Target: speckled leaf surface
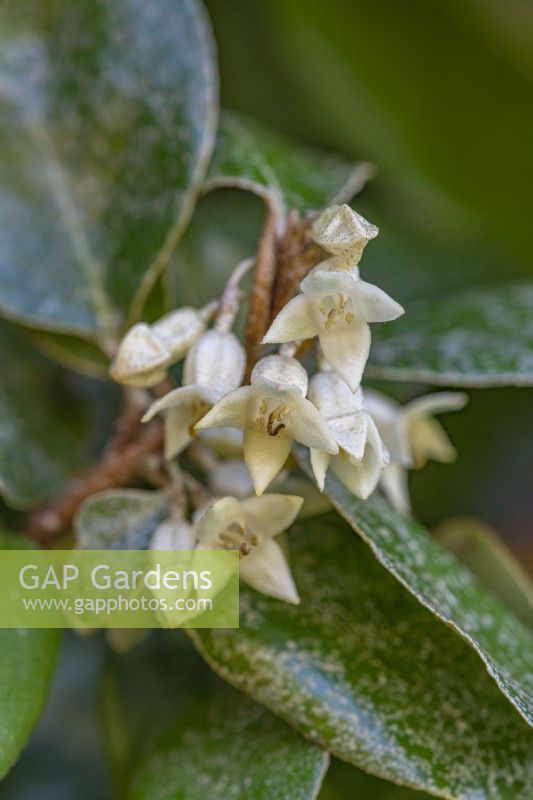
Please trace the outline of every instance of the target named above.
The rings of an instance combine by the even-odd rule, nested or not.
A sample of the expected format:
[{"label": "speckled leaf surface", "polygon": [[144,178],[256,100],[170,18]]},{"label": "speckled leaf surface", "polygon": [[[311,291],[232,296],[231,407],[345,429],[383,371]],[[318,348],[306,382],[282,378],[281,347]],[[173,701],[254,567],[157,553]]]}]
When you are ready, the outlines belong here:
[{"label": "speckled leaf surface", "polygon": [[395,322],[373,327],[373,343],[367,372],[368,376],[394,380],[426,382],[441,385],[481,387],[506,385],[521,386],[533,386],[533,281],[474,289],[407,307],[405,316]]},{"label": "speckled leaf surface", "polygon": [[122,0],[81,3],[74,0],[27,0],[3,5],[0,53],[0,146],[3,154],[0,170],[0,308],[6,315],[39,328],[85,334],[113,328],[117,321],[115,309],[126,315],[133,300],[138,309],[190,216],[197,188],[204,175],[214,142],[217,99],[217,82],[211,33],[203,8],[198,0]]},{"label": "speckled leaf surface", "polygon": [[294,208],[303,213],[319,209],[336,202],[347,202],[362,189],[375,170],[367,162],[355,165],[332,155],[304,148],[294,143],[288,138],[245,116],[224,111],[221,120],[216,148],[204,188],[208,190],[221,187],[235,187],[251,191],[262,196],[268,196],[283,210]]},{"label": "speckled leaf surface", "polygon": [[[110,654],[104,684],[104,707],[108,740],[117,776],[124,787],[124,795],[131,800],[260,800],[315,800],[329,759],[326,753],[308,742],[279,719],[218,679],[205,665],[182,634],[178,636],[158,632],[134,651],[124,657]],[[124,745],[119,752],[112,747],[122,741]]]},{"label": "speckled leaf surface", "polygon": [[60,487],[67,476],[82,464],[90,449],[91,433],[86,411],[68,383],[64,374],[40,357],[14,329],[4,324],[0,328],[0,344],[3,362],[0,372],[0,492],[9,505],[23,509],[31,507]]},{"label": "speckled leaf surface", "polygon": [[[473,647],[504,694],[529,723],[533,725],[533,634],[488,591],[480,584],[473,574],[434,541],[429,532],[418,523],[397,513],[382,499],[375,497],[365,501],[358,500],[334,475],[329,474],[326,480],[325,493],[336,509],[369,546],[377,559],[418,601],[451,627]],[[302,465],[308,468],[307,459],[300,448],[299,455]]]},{"label": "speckled leaf surface", "polygon": [[162,492],[131,489],[110,489],[91,496],[80,508],[74,520],[74,530],[78,546],[85,549],[145,549],[157,525],[162,519],[167,508],[167,500]]},{"label": "speckled leaf surface", "polygon": [[339,516],[333,514],[297,523],[289,531],[291,565],[302,600],[299,608],[273,600],[242,587],[240,630],[193,630],[193,639],[210,664],[226,679],[281,716],[306,736],[340,758],[377,775],[446,798],[476,800],[526,800],[533,793],[533,733],[498,690],[471,648],[411,596],[379,563]]},{"label": "speckled leaf surface", "polygon": [[[1,629],[0,634],[0,778],[4,777],[14,763],[26,742],[43,709],[56,661],[59,641],[58,631],[39,629]],[[25,549],[26,545],[25,540],[0,532],[0,549]]]}]

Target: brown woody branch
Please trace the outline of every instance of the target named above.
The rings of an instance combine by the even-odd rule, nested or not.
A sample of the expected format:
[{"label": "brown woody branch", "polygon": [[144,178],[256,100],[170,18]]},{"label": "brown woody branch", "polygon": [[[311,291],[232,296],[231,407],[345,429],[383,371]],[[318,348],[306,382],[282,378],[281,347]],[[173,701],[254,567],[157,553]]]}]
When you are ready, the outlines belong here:
[{"label": "brown woody branch", "polygon": [[324,251],[311,240],[311,227],[314,217],[308,217],[302,221],[296,210],[289,212],[286,230],[279,244],[278,253],[278,260],[272,298],[270,321],[272,321],[286,304],[296,293],[300,282],[315,265],[325,257]]},{"label": "brown woody branch", "polygon": [[267,201],[267,213],[257,252],[252,289],[250,294],[248,318],[246,327],[245,340],[247,355],[247,363],[246,380],[248,380],[252,369],[258,357],[262,339],[269,326],[272,292],[276,272],[278,235],[278,228],[280,217],[280,212],[273,201]]},{"label": "brown woody branch", "polygon": [[163,425],[158,421],[150,426],[136,439],[119,448],[109,448],[103,455],[100,461],[85,470],[67,484],[62,492],[50,503],[30,515],[27,528],[28,535],[34,540],[45,545],[69,528],[77,511],[84,501],[94,494],[107,489],[128,486],[138,474],[143,464],[150,455],[160,452],[164,441]]}]

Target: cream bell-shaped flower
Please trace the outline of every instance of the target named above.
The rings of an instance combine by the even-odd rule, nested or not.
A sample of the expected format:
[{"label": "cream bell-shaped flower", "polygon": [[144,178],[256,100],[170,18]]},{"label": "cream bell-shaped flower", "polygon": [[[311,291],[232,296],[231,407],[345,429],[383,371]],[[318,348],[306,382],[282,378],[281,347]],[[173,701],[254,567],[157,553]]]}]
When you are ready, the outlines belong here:
[{"label": "cream bell-shaped flower", "polygon": [[[148,548],[154,552],[153,558],[154,566],[159,562],[158,551],[188,551],[186,557],[183,553],[174,561],[174,557],[164,559],[163,563],[166,569],[174,562],[176,568],[181,568],[186,564],[192,567],[194,560],[197,543],[194,526],[181,516],[181,512],[177,511],[157,527],[153,534]],[[169,589],[164,586],[152,589],[154,597],[160,601],[160,607],[156,613],[164,627],[174,628],[178,625],[183,625],[187,619],[196,616],[195,612],[178,611],[174,605],[178,599],[184,600],[194,594],[193,586],[184,586],[179,589]]]},{"label": "cream bell-shaped flower", "polygon": [[315,221],[312,228],[312,235],[315,242],[336,258],[337,268],[348,268],[358,264],[367,243],[378,235],[379,229],[350,208],[347,204],[333,206],[325,210]]},{"label": "cream bell-shaped flower", "polygon": [[148,388],[155,385],[164,379],[172,359],[172,354],[163,341],[155,334],[150,326],[144,323],[138,323],[131,327],[121,342],[115,359],[110,369],[110,376],[118,383],[134,387]]},{"label": "cream bell-shaped flower", "polygon": [[296,496],[269,494],[262,497],[253,497],[243,500],[230,496],[218,500],[208,508],[195,524],[199,549],[238,549],[240,556],[239,570],[241,579],[258,591],[274,598],[297,605],[300,600],[288,562],[281,547],[274,540],[275,536],[288,528],[296,517],[302,504],[302,499]]},{"label": "cream bell-shaped flower", "polygon": [[257,496],[261,495],[282,468],[289,454],[294,439],[306,446],[336,454],[338,447],[331,432],[315,407],[306,397],[308,382],[307,372],[296,359],[287,356],[273,355],[261,359],[255,366],[252,372],[250,386],[241,387],[223,398],[196,425],[197,429],[224,427],[244,428],[244,458],[251,475]]},{"label": "cream bell-shaped flower", "polygon": [[378,287],[359,279],[357,270],[350,272],[332,269],[330,261],[316,267],[301,283],[302,294],[295,297],[281,310],[263,339],[263,343],[281,343],[318,336],[324,356],[333,368],[344,380],[353,392],[358,388],[370,349],[370,331],[368,323],[390,321],[404,314],[404,309]]},{"label": "cream bell-shaped flower", "polygon": [[309,391],[309,398],[315,405],[325,419],[339,447],[339,454],[332,457],[326,453],[315,450],[311,450],[311,465],[319,488],[323,490],[327,471],[329,467],[353,493],[364,500],[375,490],[387,461],[387,455],[376,427],[372,419],[365,409],[363,394],[360,387],[354,394],[338,374],[330,371],[322,371],[315,374],[311,380]]},{"label": "cream bell-shaped flower", "polygon": [[390,463],[384,471],[381,482],[381,487],[391,503],[396,509],[406,514],[410,513],[410,504],[407,479],[407,469],[421,468],[430,460],[448,463],[456,459],[456,451],[441,425],[431,415],[463,408],[468,399],[466,394],[459,392],[438,392],[415,399],[403,406],[380,392],[369,390],[365,392],[366,405],[390,454]]},{"label": "cream bell-shaped flower", "polygon": [[184,367],[184,386],[172,391],[162,398],[153,403],[143,418],[146,423],[158,413],[165,412],[165,456],[169,459],[180,453],[192,441],[194,425],[220,398],[240,385],[244,374],[246,357],[243,346],[233,333],[210,330],[201,336],[188,352]]},{"label": "cream bell-shaped flower", "polygon": [[185,307],[173,311],[162,317],[151,326],[153,332],[170,352],[173,362],[180,360],[185,356],[189,349],[205,330],[206,323],[204,313],[193,308]]}]

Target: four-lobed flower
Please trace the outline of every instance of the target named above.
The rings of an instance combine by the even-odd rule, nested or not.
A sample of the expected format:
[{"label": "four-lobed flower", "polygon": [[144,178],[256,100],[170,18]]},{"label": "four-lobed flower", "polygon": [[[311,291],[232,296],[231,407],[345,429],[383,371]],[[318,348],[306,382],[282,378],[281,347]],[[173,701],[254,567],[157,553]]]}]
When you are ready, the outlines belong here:
[{"label": "four-lobed flower", "polygon": [[370,331],[368,323],[390,321],[404,313],[404,309],[378,287],[359,279],[356,271],[342,271],[331,268],[330,262],[322,262],[300,283],[302,293],[291,300],[278,314],[263,339],[263,343],[283,343],[318,336],[325,358],[354,392],[359,386],[370,349]]},{"label": "four-lobed flower", "polygon": [[365,500],[375,489],[387,462],[387,455],[375,424],[365,408],[363,394],[360,387],[354,394],[338,374],[327,370],[317,372],[311,379],[309,390],[309,397],[326,421],[339,447],[339,455],[332,456],[322,451],[311,450],[311,465],[319,488],[323,490],[328,467],[354,494]]},{"label": "four-lobed flower", "polygon": [[301,364],[294,358],[278,355],[272,355],[261,359],[252,370],[251,385],[239,388],[223,397],[196,425],[197,429],[224,427],[244,428],[244,458],[251,475],[256,493],[260,496],[282,468],[289,454],[294,439],[309,448],[324,450],[333,455],[339,451],[332,433],[316,408],[306,397],[308,386],[308,376]]},{"label": "four-lobed flower", "polygon": [[302,504],[300,496],[268,494],[261,497],[253,497],[243,500],[230,496],[215,501],[196,521],[196,533],[199,549],[237,549],[240,555],[239,571],[241,579],[257,590],[272,597],[297,605],[300,600],[286,556],[274,537],[288,528],[297,516]]},{"label": "four-lobed flower", "polygon": [[468,400],[467,395],[461,392],[438,392],[415,399],[403,406],[385,395],[373,390],[366,390],[365,395],[366,406],[376,424],[381,437],[390,455],[390,462],[384,470],[381,481],[381,487],[393,506],[403,513],[410,514],[410,503],[407,482],[407,470],[414,468],[421,468],[430,460],[448,463],[455,459],[456,451],[440,423],[433,419],[433,415],[463,408]]}]

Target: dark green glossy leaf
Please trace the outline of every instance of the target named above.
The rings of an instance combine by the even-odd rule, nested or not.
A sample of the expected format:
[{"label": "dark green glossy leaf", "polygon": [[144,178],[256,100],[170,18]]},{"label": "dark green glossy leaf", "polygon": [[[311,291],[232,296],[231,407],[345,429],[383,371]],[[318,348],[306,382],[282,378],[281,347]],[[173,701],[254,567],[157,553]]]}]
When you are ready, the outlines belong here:
[{"label": "dark green glossy leaf", "polygon": [[293,800],[312,800],[316,797],[329,757],[264,709],[223,683],[211,673],[181,637],[171,638],[158,634],[125,658],[110,657],[104,693],[108,743],[113,753],[113,743],[123,742],[122,748],[113,754],[120,759],[124,796],[136,800],[236,800],[289,798]]},{"label": "dark green glossy leaf", "polygon": [[362,189],[374,171],[372,165],[365,163],[355,165],[337,157],[297,145],[288,138],[247,117],[224,111],[221,119],[217,144],[204,189],[209,190],[222,187],[240,188],[270,199],[282,210],[296,209],[302,213],[320,209],[335,202],[347,202]]},{"label": "dark green glossy leaf", "polygon": [[0,491],[8,504],[18,508],[29,508],[60,487],[67,476],[82,463],[88,453],[90,444],[90,427],[85,409],[66,381],[66,375],[38,356],[15,330],[3,324],[0,328],[0,335],[3,363],[0,375]]},{"label": "dark green glossy leaf", "polygon": [[133,302],[137,313],[154,281],[163,268],[191,213],[197,188],[204,176],[214,140],[217,82],[210,28],[199,0],[157,0],[151,4],[136,0],[77,2],[73,0],[29,0],[5,5],[2,11],[3,40],[0,46],[1,112],[0,142],[3,155],[0,171],[1,308],[6,315],[35,327],[69,333],[98,335],[105,341],[118,325],[116,310],[125,315]]},{"label": "dark green glossy leaf", "polygon": [[[418,601],[468,642],[478,654],[501,690],[528,723],[533,724],[533,633],[523,625],[452,556],[439,546],[419,523],[396,512],[382,499],[374,497],[366,501],[359,500],[332,474],[327,475],[325,493],[339,513],[370,547],[375,557]],[[299,457],[303,466],[308,469],[307,459],[300,448]]]},{"label": "dark green glossy leaf", "polygon": [[[59,641],[58,632],[44,629],[23,630],[15,629],[2,629],[0,633],[0,778],[4,777],[15,761],[26,742],[43,709],[56,660]],[[0,532],[0,549],[24,549],[27,545],[22,538]]]},{"label": "dark green glossy leaf", "polygon": [[373,330],[373,343],[367,376],[396,380],[414,381],[465,387],[510,385],[519,386],[533,386],[533,326],[531,310],[533,303],[533,282],[525,282],[479,289],[473,289],[454,295],[441,297],[406,309],[405,316],[390,324],[375,326]]},{"label": "dark green glossy leaf", "polygon": [[56,631],[36,629],[32,630],[4,629],[0,631],[0,777],[3,777],[15,761],[26,742],[43,709],[56,660],[59,639]]},{"label": "dark green glossy leaf", "polygon": [[434,533],[440,545],[451,552],[477,576],[482,584],[492,591],[524,624],[533,627],[533,585],[530,578],[498,535],[492,528],[480,520],[472,517],[459,517],[446,520],[435,529]]},{"label": "dark green glossy leaf", "polygon": [[103,638],[99,636],[81,636],[77,633],[67,632],[63,639],[46,709],[20,758],[0,787],[1,800],[118,800],[110,792],[107,767],[102,750],[102,729],[99,696]]},{"label": "dark green glossy leaf", "polygon": [[83,549],[143,549],[147,547],[149,540],[157,525],[161,521],[167,507],[167,499],[161,492],[130,489],[110,489],[91,496],[79,509],[74,522],[74,527],[77,543]]},{"label": "dark green glossy leaf", "polygon": [[353,534],[350,527],[335,514],[296,523],[288,532],[292,567],[302,600],[299,608],[270,599],[242,587],[240,630],[195,630],[191,634],[202,653],[221,676],[273,710],[302,733],[342,759],[382,777],[453,800],[527,800],[533,791],[532,732],[496,687],[471,648],[410,595],[376,560],[368,547]]},{"label": "dark green glossy leaf", "polygon": [[327,755],[315,746],[311,745],[284,723],[240,694],[221,686],[218,693],[206,703],[204,697],[197,695],[195,706],[174,727],[173,731],[136,770],[131,795],[134,800],[203,800],[206,796],[212,800],[247,800],[252,797],[264,800],[285,797],[295,800],[314,800],[329,759]]}]

